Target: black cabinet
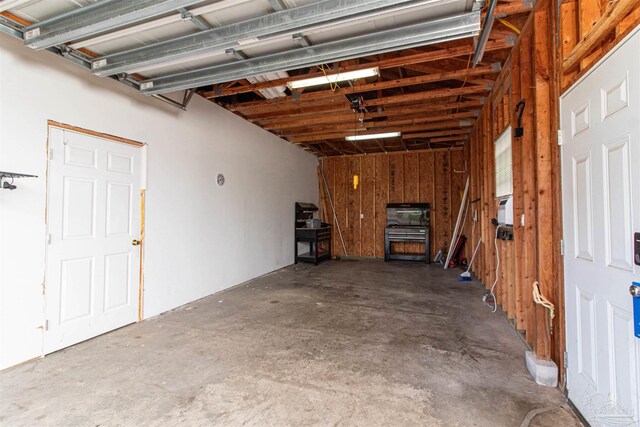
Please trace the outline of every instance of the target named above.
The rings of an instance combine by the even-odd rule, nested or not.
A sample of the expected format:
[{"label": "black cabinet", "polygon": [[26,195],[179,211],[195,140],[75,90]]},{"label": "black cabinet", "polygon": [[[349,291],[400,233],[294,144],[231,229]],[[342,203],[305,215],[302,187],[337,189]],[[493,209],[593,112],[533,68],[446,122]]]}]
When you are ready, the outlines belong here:
[{"label": "black cabinet", "polygon": [[[316,266],[320,262],[331,258],[331,226],[323,223],[323,226],[318,228],[295,228],[295,240],[294,247],[295,255],[295,263],[302,262],[313,262]],[[301,254],[298,253],[298,243],[309,244],[309,251]]]}]

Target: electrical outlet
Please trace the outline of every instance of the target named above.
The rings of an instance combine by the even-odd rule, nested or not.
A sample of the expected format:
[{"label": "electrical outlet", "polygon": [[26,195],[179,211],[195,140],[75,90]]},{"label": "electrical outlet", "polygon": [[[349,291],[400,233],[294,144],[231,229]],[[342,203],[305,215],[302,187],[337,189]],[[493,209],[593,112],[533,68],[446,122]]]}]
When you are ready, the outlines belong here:
[{"label": "electrical outlet", "polygon": [[360,219],[364,219],[364,214],[362,213],[360,213]]},{"label": "electrical outlet", "polygon": [[525,225],[525,214],[521,214],[520,221],[522,227],[526,226]]}]

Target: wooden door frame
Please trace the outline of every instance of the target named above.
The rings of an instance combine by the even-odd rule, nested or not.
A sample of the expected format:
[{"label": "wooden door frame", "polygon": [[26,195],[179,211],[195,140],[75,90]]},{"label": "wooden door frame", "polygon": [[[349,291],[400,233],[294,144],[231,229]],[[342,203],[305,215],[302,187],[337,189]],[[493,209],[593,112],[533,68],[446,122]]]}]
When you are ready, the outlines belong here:
[{"label": "wooden door frame", "polygon": [[[46,156],[47,160],[45,174],[45,227],[48,227],[49,183],[49,163],[50,129],[55,128],[99,138],[114,142],[141,148],[141,168],[140,209],[140,258],[139,263],[138,312],[137,321],[141,321],[143,318],[144,275],[144,253],[145,241],[144,237],[145,221],[145,202],[146,180],[146,161],[144,160],[147,144],[142,142],[116,136],[50,120],[47,120]],[[46,272],[48,259],[45,255],[45,277],[43,281],[43,290],[46,289]],[[45,246],[45,254],[49,250]]]}]

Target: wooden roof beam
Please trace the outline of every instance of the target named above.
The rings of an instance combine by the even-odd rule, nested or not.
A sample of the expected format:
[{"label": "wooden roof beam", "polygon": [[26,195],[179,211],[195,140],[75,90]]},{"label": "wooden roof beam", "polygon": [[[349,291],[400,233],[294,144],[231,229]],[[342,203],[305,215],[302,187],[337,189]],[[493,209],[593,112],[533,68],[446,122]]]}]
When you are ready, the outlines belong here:
[{"label": "wooden roof beam", "polygon": [[471,132],[471,128],[466,128],[464,129],[455,129],[439,131],[429,132],[425,132],[410,134],[405,134],[401,137],[407,139],[424,138],[429,138],[441,136],[458,135],[469,135]]},{"label": "wooden roof beam", "polygon": [[[475,47],[471,44],[467,46],[460,46],[449,48],[444,48],[432,51],[417,54],[386,59],[364,63],[347,67],[340,67],[341,71],[351,71],[373,67],[386,68],[402,67],[409,64],[417,64],[468,55],[474,53]],[[234,87],[216,91],[201,92],[201,95],[208,99],[224,96],[226,96],[285,85],[289,82],[306,79],[312,77],[318,77],[324,75],[320,72],[301,75],[249,85],[241,87]],[[489,51],[513,48],[515,41],[515,37],[507,37],[507,38],[491,41],[487,45],[485,51]]]},{"label": "wooden roof beam", "polygon": [[303,93],[297,96],[290,96],[272,99],[265,101],[254,101],[229,105],[227,108],[231,111],[236,111],[255,106],[261,106],[268,104],[272,106],[313,100],[334,98],[336,96],[380,90],[445,81],[490,74],[496,74],[501,70],[501,66],[498,62],[489,66],[481,66],[473,68],[435,73],[421,76],[397,79],[358,85],[352,87],[323,90],[307,93]]},{"label": "wooden roof beam", "polygon": [[[364,115],[368,118],[411,115],[431,113],[449,110],[461,110],[471,108],[475,109],[480,108],[485,104],[484,99],[458,102],[453,101],[449,101],[445,100],[435,100],[427,104],[421,102],[398,105],[387,106],[377,108],[381,111],[369,112]],[[275,116],[263,113],[259,115],[247,115],[249,120],[261,126],[279,122],[285,120],[296,122],[307,119],[315,119],[334,120],[331,118],[340,114],[352,117],[354,113],[351,111],[346,112],[338,111],[327,111],[321,110],[314,112],[305,112],[298,114],[290,113],[285,116]]]},{"label": "wooden roof beam", "polygon": [[[521,1],[515,1],[507,3],[497,4],[494,10],[494,15],[498,18],[502,18],[522,13],[526,13],[532,11],[534,1],[529,1],[523,0]],[[486,12],[483,12],[483,20],[486,15]]]},{"label": "wooden roof beam", "polygon": [[365,100],[363,104],[367,107],[372,106],[379,106],[403,103],[414,101],[422,101],[446,97],[481,93],[485,93],[491,91],[491,85],[472,86],[457,88],[446,88],[403,95],[390,96],[376,99]]},{"label": "wooden roof beam", "polygon": [[[339,95],[338,98],[331,98],[315,100],[308,100],[278,104],[270,103],[266,101],[254,104],[250,107],[244,107],[240,104],[235,105],[229,109],[247,116],[259,113],[267,113],[272,116],[279,114],[285,115],[288,110],[296,108],[301,108],[302,112],[306,109],[317,108],[319,112],[324,112],[327,106],[344,109],[346,111],[351,111],[351,103],[343,95]],[[401,95],[390,96],[374,99],[369,99],[364,101],[365,107],[414,102],[464,95],[483,93],[491,91],[491,85],[485,85],[481,86],[475,85],[458,88],[445,88],[425,91]],[[320,103],[325,105],[318,105]]]},{"label": "wooden roof beam", "polygon": [[442,121],[435,123],[401,123],[404,121],[391,122],[387,121],[377,122],[373,125],[360,126],[360,124],[348,123],[337,125],[315,127],[303,131],[293,130],[289,130],[281,133],[280,136],[289,137],[293,138],[298,135],[309,136],[332,133],[347,133],[352,136],[355,132],[375,131],[376,133],[383,132],[392,131],[411,132],[429,130],[438,130],[444,128],[454,127],[458,126],[462,127],[473,126],[476,120],[466,119],[455,121]]},{"label": "wooden roof beam", "polygon": [[[410,133],[405,135],[403,132],[402,138],[406,138],[411,139],[416,138],[436,136],[459,135],[465,135],[470,133],[472,126],[460,128],[458,123],[448,123],[437,128],[430,132],[422,132],[414,134]],[[325,140],[336,139],[343,140],[345,137],[353,135],[353,130],[347,131],[331,132],[314,134],[292,135],[285,138],[291,142],[298,143],[320,143]],[[370,132],[358,132],[358,135],[377,134],[383,132],[399,131],[402,132],[405,128],[399,127],[393,127],[391,128],[383,128]],[[406,128],[407,132],[418,132],[422,130],[428,131],[431,126],[424,128],[416,126]],[[446,125],[451,127],[454,129],[446,129]],[[412,136],[414,135],[428,135],[426,136]]]},{"label": "wooden roof beam", "polygon": [[[304,120],[291,120],[278,122],[274,122],[270,124],[262,125],[263,129],[270,130],[298,129],[302,132],[304,127],[316,125],[324,125],[346,123],[354,123],[354,113],[334,116],[322,116]],[[409,124],[435,122],[446,120],[473,118],[479,116],[479,109],[472,111],[466,111],[453,114],[448,114],[432,116],[427,116],[423,113],[415,114],[410,117],[392,120],[390,118],[389,122],[395,121],[400,122],[405,122],[401,124]],[[385,121],[375,122],[370,119],[389,116],[389,113],[372,113],[370,114],[365,114],[365,126],[374,125],[377,123],[385,123]]]}]

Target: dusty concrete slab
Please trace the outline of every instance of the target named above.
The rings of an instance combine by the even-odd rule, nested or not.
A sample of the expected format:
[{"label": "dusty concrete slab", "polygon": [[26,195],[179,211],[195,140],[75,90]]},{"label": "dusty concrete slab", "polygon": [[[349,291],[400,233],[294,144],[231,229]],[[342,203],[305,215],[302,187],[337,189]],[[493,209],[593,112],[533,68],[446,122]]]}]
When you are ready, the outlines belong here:
[{"label": "dusty concrete slab", "polygon": [[478,282],[457,282],[458,272],[421,264],[362,259],[327,262],[317,267],[310,265],[291,266],[145,322],[136,324],[0,373],[0,425],[257,425],[328,425],[519,426],[530,411],[540,408],[557,408],[532,418],[531,425],[554,425],[579,425],[559,390],[535,385],[524,365],[525,346],[502,315],[492,313],[481,301],[483,290]]}]

